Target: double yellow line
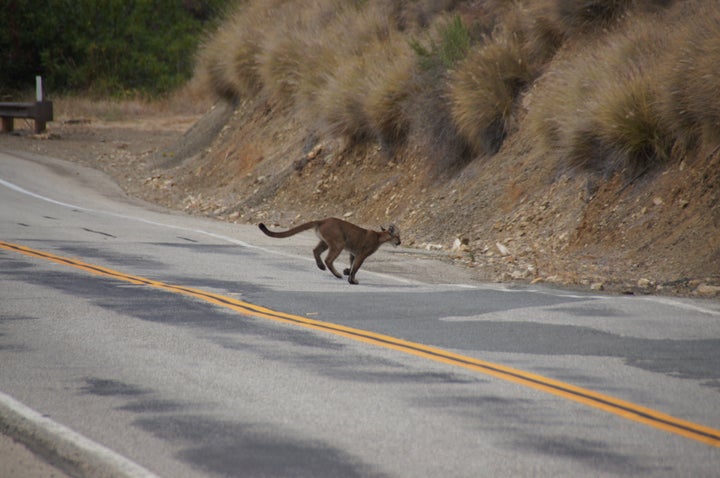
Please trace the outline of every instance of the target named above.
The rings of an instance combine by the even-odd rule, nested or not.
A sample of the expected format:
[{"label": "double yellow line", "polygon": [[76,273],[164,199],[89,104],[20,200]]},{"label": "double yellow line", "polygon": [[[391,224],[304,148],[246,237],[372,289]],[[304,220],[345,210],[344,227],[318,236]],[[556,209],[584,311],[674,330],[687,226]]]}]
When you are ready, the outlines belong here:
[{"label": "double yellow line", "polygon": [[720,448],[720,430],[683,420],[655,410],[563,382],[509,367],[457,354],[437,348],[403,340],[385,335],[281,312],[225,296],[193,288],[169,284],[138,276],[126,274],[115,270],[15,244],[0,241],[0,248],[36,258],[47,260],[99,275],[138,285],[143,285],[198,299],[233,310],[247,316],[258,317],[321,331],[443,363],[464,368],[545,392],[688,438]]}]

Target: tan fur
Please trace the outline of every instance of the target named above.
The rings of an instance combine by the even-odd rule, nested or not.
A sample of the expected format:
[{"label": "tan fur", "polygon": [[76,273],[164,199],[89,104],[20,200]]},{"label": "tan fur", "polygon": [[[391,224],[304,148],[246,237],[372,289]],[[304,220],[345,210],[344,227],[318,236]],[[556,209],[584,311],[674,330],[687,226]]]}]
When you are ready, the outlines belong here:
[{"label": "tan fur", "polygon": [[[355,275],[367,257],[374,253],[383,243],[391,241],[396,246],[401,243],[398,229],[394,225],[390,225],[387,229],[383,228],[379,231],[365,229],[343,220],[335,218],[328,218],[321,220],[308,222],[286,231],[280,232],[270,231],[263,223],[259,224],[260,230],[270,237],[285,238],[313,228],[320,241],[313,251],[317,266],[322,270],[329,269],[338,279],[343,277],[335,269],[333,265],[334,261],[345,248],[350,252],[350,267],[343,271],[351,284],[358,284]],[[320,256],[325,250],[329,250],[323,262]]]}]

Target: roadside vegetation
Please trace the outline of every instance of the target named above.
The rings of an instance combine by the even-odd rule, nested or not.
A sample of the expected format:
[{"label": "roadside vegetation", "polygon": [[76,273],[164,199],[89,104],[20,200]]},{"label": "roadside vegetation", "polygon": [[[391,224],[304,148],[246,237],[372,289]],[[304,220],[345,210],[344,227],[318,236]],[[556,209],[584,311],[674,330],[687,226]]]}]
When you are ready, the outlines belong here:
[{"label": "roadside vegetation", "polygon": [[186,83],[193,73],[195,53],[202,32],[209,28],[230,2],[226,0],[199,1],[151,0],[107,0],[100,2],[93,0],[4,0],[0,12],[0,95],[13,95],[34,88],[35,75],[43,75],[46,90],[56,95],[69,93],[89,95],[96,97],[133,98],[139,95],[149,97],[167,93]]},{"label": "roadside vegetation", "polygon": [[412,141],[424,148],[429,161],[444,169],[496,154],[523,119],[544,147],[568,167],[606,174],[623,170],[634,176],[658,165],[682,159],[689,151],[720,145],[720,109],[714,95],[720,90],[720,4],[712,1],[633,0],[433,1],[250,0],[240,3],[204,41],[199,56],[197,73],[216,95],[234,101],[261,97],[301,118],[311,131],[345,137],[351,145],[376,142],[390,149]]}]

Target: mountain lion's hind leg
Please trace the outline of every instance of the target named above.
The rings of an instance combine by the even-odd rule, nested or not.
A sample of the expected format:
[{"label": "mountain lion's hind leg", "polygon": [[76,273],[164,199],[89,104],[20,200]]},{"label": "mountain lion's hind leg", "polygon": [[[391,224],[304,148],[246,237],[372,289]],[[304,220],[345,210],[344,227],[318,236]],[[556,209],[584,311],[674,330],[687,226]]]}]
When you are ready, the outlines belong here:
[{"label": "mountain lion's hind leg", "polygon": [[330,271],[331,271],[333,275],[338,278],[342,278],[343,276],[337,272],[337,271],[334,267],[333,262],[339,255],[342,251],[342,248],[331,247],[325,259],[325,263]]},{"label": "mountain lion's hind leg", "polygon": [[318,244],[313,250],[313,254],[315,258],[317,266],[322,270],[326,270],[325,264],[323,262],[320,256],[324,251],[328,249],[328,245],[323,241],[321,240]]}]

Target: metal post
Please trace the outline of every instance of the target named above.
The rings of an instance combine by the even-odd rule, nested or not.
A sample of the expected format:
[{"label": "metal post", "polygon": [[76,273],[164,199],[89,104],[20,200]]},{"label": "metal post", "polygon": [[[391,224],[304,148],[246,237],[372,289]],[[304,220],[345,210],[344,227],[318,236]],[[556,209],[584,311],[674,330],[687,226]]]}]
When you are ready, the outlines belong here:
[{"label": "metal post", "polygon": [[34,115],[35,125],[35,134],[43,133],[46,129],[46,121],[52,121],[53,116],[52,102],[46,102],[44,99],[44,94],[42,82],[42,77],[38,75],[36,78],[36,99]]},{"label": "metal post", "polygon": [[37,102],[41,102],[43,101],[43,97],[42,78],[41,76],[36,76],[36,100]]}]

